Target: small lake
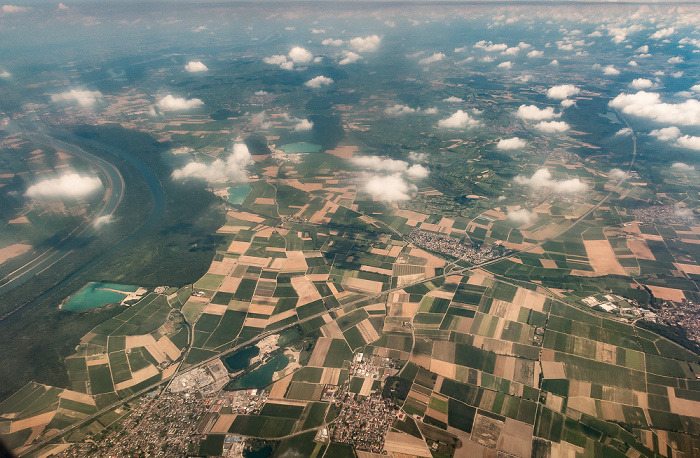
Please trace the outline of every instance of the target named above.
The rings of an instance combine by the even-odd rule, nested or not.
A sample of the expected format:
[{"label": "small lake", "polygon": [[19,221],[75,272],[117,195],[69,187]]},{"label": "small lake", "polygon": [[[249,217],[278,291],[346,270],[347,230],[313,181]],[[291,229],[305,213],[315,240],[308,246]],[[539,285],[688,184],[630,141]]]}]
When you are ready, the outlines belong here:
[{"label": "small lake", "polygon": [[228,188],[228,202],[235,204],[242,204],[252,189],[251,186],[245,185],[241,186],[232,187]]},{"label": "small lake", "polygon": [[283,354],[279,354],[257,369],[235,382],[234,387],[237,389],[253,389],[262,388],[270,384],[274,373],[285,368],[289,364],[289,360],[287,356]]},{"label": "small lake", "polygon": [[251,359],[259,354],[260,349],[256,346],[252,346],[250,347],[244,348],[237,351],[232,354],[225,359],[225,363],[231,372],[237,372],[244,369],[248,367]]},{"label": "small lake", "polygon": [[293,154],[306,153],[316,153],[320,151],[322,147],[321,145],[303,142],[293,143],[284,145],[280,147],[285,153]]},{"label": "small lake", "polygon": [[107,304],[119,303],[126,297],[128,292],[137,292],[138,286],[125,285],[106,283],[90,282],[79,291],[68,299],[62,306],[62,310],[73,311],[78,311],[97,308]]}]

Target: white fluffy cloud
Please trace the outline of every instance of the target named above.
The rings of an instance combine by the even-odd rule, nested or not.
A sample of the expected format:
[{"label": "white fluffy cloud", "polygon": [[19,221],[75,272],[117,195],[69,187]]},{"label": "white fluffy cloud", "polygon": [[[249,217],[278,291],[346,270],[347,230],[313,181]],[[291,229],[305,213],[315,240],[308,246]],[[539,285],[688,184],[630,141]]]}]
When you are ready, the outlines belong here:
[{"label": "white fluffy cloud", "polygon": [[563,132],[569,130],[570,126],[566,122],[560,121],[546,121],[538,123],[534,127],[537,129],[547,133],[552,133]]},{"label": "white fluffy cloud", "polygon": [[643,89],[653,88],[654,84],[651,80],[644,78],[636,78],[630,83],[630,87],[631,87],[638,90]]},{"label": "white fluffy cloud", "polygon": [[653,136],[662,141],[668,141],[673,140],[677,138],[682,134],[679,128],[674,126],[670,126],[670,127],[659,129],[652,130],[648,135]]},{"label": "white fluffy cloud", "polygon": [[401,201],[410,199],[410,191],[414,188],[404,181],[400,173],[390,175],[375,175],[368,177],[362,189],[376,199],[389,202]]},{"label": "white fluffy cloud", "polygon": [[625,127],[616,132],[615,136],[628,136],[632,135],[633,132],[631,128],[627,127]]},{"label": "white fluffy cloud", "polygon": [[92,177],[82,176],[76,173],[70,173],[56,178],[46,179],[38,182],[28,188],[26,192],[27,196],[34,199],[62,199],[66,198],[77,199],[86,197],[102,189],[103,188],[102,181],[96,177]]},{"label": "white fluffy cloud", "polygon": [[176,180],[198,179],[210,182],[225,182],[229,181],[238,182],[247,181],[247,172],[246,168],[252,161],[247,145],[240,143],[233,144],[233,150],[226,160],[218,159],[208,165],[192,161],[180,169],[173,170],[172,178]]},{"label": "white fluffy cloud", "polygon": [[682,218],[690,219],[694,217],[694,213],[692,209],[686,207],[679,202],[674,205],[674,212],[675,216]]},{"label": "white fluffy cloud", "polygon": [[381,42],[381,38],[377,35],[373,35],[362,38],[363,37],[357,37],[350,40],[350,45],[355,51],[362,52],[372,52],[377,51]]},{"label": "white fluffy cloud", "polygon": [[502,68],[509,69],[513,67],[513,63],[509,61],[504,61],[506,62],[502,62],[497,65],[497,68]]},{"label": "white fluffy cloud", "polygon": [[320,88],[324,86],[327,86],[333,83],[334,81],[333,79],[323,76],[318,76],[314,78],[313,78],[305,83],[304,84],[309,87],[314,88]]},{"label": "white fluffy cloud", "polygon": [[689,89],[694,92],[700,93],[700,84],[696,84]]},{"label": "white fluffy cloud", "polygon": [[0,78],[10,78],[12,76],[11,73],[5,70],[1,71],[0,72]]},{"label": "white fluffy cloud", "polygon": [[293,128],[294,131],[308,131],[312,129],[313,127],[313,122],[310,121],[306,119],[302,119],[297,122]]},{"label": "white fluffy cloud", "polygon": [[537,50],[533,50],[527,53],[527,55],[528,58],[539,58],[544,56],[544,52],[542,51]]},{"label": "white fluffy cloud", "polygon": [[111,224],[114,220],[113,216],[111,215],[102,215],[104,216],[97,217],[93,222],[93,226],[97,229],[98,229],[106,225]]},{"label": "white fluffy cloud", "polygon": [[424,110],[423,113],[428,114],[437,114],[438,112],[437,108],[436,107],[432,107]]},{"label": "white fluffy cloud", "polygon": [[438,127],[443,128],[451,129],[458,128],[463,128],[478,125],[478,121],[470,117],[470,115],[462,110],[458,110],[448,118],[443,119],[438,122]]},{"label": "white fluffy cloud", "polygon": [[304,48],[296,46],[291,49],[288,55],[292,62],[296,64],[302,64],[307,63],[313,60],[313,54],[309,51]]},{"label": "white fluffy cloud", "polygon": [[534,105],[521,105],[516,113],[516,116],[522,119],[529,120],[542,120],[556,118],[560,117],[561,115],[554,112],[554,107],[548,107],[541,109]]},{"label": "white fluffy cloud", "polygon": [[440,53],[435,53],[432,55],[428,57],[419,60],[419,64],[423,65],[427,65],[436,62],[443,60],[446,57],[444,53],[438,52]]},{"label": "white fluffy cloud", "polygon": [[498,149],[506,150],[510,150],[523,148],[527,146],[527,142],[517,137],[506,139],[501,139],[497,144]]},{"label": "white fluffy cloud", "polygon": [[423,153],[415,152],[411,151],[410,153],[409,151],[409,159],[414,162],[423,162],[427,160],[429,156],[427,153]]},{"label": "white fluffy cloud", "polygon": [[205,104],[199,99],[194,98],[188,100],[184,98],[179,98],[169,94],[157,102],[157,107],[164,111],[182,111],[200,107]]},{"label": "white fluffy cloud", "polygon": [[2,13],[10,14],[26,12],[32,9],[29,7],[24,7],[13,5],[4,5],[1,7]]},{"label": "white fluffy cloud", "polygon": [[188,72],[204,72],[209,70],[207,66],[201,62],[199,61],[192,61],[185,65],[185,70]]},{"label": "white fluffy cloud", "polygon": [[344,42],[343,40],[339,39],[326,38],[320,43],[325,46],[341,46]]},{"label": "white fluffy cloud", "polygon": [[560,103],[562,107],[567,108],[576,105],[576,101],[571,99],[565,99],[560,102]]},{"label": "white fluffy cloud", "polygon": [[389,107],[384,110],[385,114],[389,116],[399,116],[407,114],[411,114],[416,112],[416,109],[412,108],[408,106],[399,104],[395,104],[394,106]]},{"label": "white fluffy cloud", "polygon": [[685,135],[680,137],[676,141],[676,146],[690,149],[700,151],[700,137],[694,136]]},{"label": "white fluffy cloud", "polygon": [[620,109],[623,113],[654,120],[661,123],[687,125],[700,125],[700,101],[694,99],[690,99],[678,104],[663,103],[658,93],[641,91],[634,94],[620,94],[608,104],[612,107]]},{"label": "white fluffy cloud", "polygon": [[689,165],[685,163],[679,162],[674,162],[676,163],[672,164],[671,169],[679,171],[693,171],[695,170],[695,166]]},{"label": "white fluffy cloud", "polygon": [[443,99],[444,102],[453,103],[460,103],[464,102],[464,100],[460,98],[455,96],[453,96]]},{"label": "white fluffy cloud", "polygon": [[537,218],[536,214],[531,211],[527,209],[520,209],[516,210],[509,210],[507,214],[507,218],[512,221],[521,225],[530,224],[534,222]]},{"label": "white fluffy cloud", "polygon": [[551,87],[547,92],[547,97],[551,99],[555,99],[559,100],[566,99],[574,95],[577,95],[580,91],[580,89],[574,85],[570,84],[560,85]]},{"label": "white fluffy cloud", "polygon": [[350,51],[346,52],[342,60],[339,61],[339,65],[345,65],[357,62],[357,61],[362,60],[362,56],[354,52]]},{"label": "white fluffy cloud", "polygon": [[658,30],[649,37],[650,39],[657,40],[669,37],[675,33],[675,29],[672,27],[668,27],[670,28],[665,28]]},{"label": "white fluffy cloud", "polygon": [[489,52],[500,51],[504,51],[509,48],[506,43],[495,44],[490,41],[481,40],[473,45],[474,48],[484,49],[484,50]]},{"label": "white fluffy cloud", "polygon": [[602,68],[604,74],[607,75],[612,75],[610,76],[619,75],[620,73],[620,71],[616,69],[613,65],[609,65]]},{"label": "white fluffy cloud", "polygon": [[667,62],[671,64],[676,64],[684,62],[684,60],[682,57],[678,56],[675,56],[668,59]]},{"label": "white fluffy cloud", "polygon": [[419,164],[414,164],[406,170],[406,175],[411,178],[420,179],[424,178],[428,176],[430,172],[427,168]]},{"label": "white fluffy cloud", "polygon": [[541,168],[534,173],[530,178],[520,175],[519,175],[514,178],[514,183],[521,185],[528,186],[534,189],[541,189],[545,188],[553,190],[555,192],[565,194],[571,194],[586,191],[588,188],[586,184],[581,182],[578,178],[558,181],[553,179],[551,173],[545,168]]},{"label": "white fluffy cloud", "polygon": [[614,168],[609,171],[608,176],[611,179],[617,181],[623,180],[629,178],[629,174],[626,172],[618,168]]},{"label": "white fluffy cloud", "polygon": [[88,107],[93,105],[103,98],[102,92],[98,91],[76,90],[75,89],[70,91],[58,94],[51,95],[51,102],[61,102],[76,103],[82,106]]},{"label": "white fluffy cloud", "polygon": [[350,159],[350,162],[354,165],[358,167],[370,170],[374,172],[389,172],[394,173],[407,171],[408,167],[408,163],[404,161],[387,158],[383,158],[376,156],[358,156]]},{"label": "white fluffy cloud", "polygon": [[281,65],[287,62],[287,57],[284,55],[274,55],[272,56],[263,58],[263,61],[268,64],[273,65]]}]

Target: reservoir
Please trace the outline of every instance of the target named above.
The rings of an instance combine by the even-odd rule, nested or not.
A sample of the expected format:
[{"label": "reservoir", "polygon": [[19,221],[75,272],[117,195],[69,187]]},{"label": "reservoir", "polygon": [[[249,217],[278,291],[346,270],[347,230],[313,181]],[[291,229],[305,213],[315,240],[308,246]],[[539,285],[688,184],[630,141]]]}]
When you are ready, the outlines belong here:
[{"label": "reservoir", "polygon": [[270,384],[274,373],[285,368],[288,364],[289,360],[287,356],[283,354],[279,354],[257,369],[235,382],[234,387],[237,389],[245,389],[262,388]]},{"label": "reservoir", "polygon": [[251,190],[251,187],[247,185],[231,187],[228,190],[228,201],[233,204],[242,204],[248,195]]},{"label": "reservoir", "polygon": [[293,143],[284,145],[280,147],[284,152],[289,154],[310,153],[316,153],[320,151],[322,147],[321,145],[303,142]]},{"label": "reservoir", "polygon": [[62,310],[73,311],[78,311],[96,308],[108,304],[119,303],[126,297],[128,292],[135,292],[138,288],[137,286],[90,282],[79,291],[68,299],[62,306]]},{"label": "reservoir", "polygon": [[225,363],[228,367],[231,372],[236,372],[247,368],[252,358],[258,355],[260,350],[257,346],[253,346],[244,348],[237,351],[232,354],[225,359]]}]

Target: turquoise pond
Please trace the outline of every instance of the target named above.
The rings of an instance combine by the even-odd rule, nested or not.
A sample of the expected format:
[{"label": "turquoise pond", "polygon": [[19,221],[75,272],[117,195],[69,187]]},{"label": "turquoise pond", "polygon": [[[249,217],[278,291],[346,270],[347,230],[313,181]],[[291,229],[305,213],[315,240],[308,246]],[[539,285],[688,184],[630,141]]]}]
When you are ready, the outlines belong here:
[{"label": "turquoise pond", "polygon": [[280,147],[285,153],[291,153],[295,154],[300,153],[316,153],[320,151],[322,147],[321,145],[303,142],[293,143],[284,145]]},{"label": "turquoise pond", "polygon": [[284,369],[288,365],[289,361],[288,357],[283,354],[279,354],[257,369],[238,380],[234,385],[236,389],[244,389],[263,388],[271,383],[274,372]]},{"label": "turquoise pond", "polygon": [[62,306],[62,310],[73,311],[78,311],[97,308],[107,304],[119,303],[126,297],[128,292],[135,292],[138,288],[138,286],[91,282],[86,285],[79,291],[68,299]]},{"label": "turquoise pond", "polygon": [[251,186],[246,185],[233,187],[228,188],[228,202],[235,204],[242,204],[252,189]]},{"label": "turquoise pond", "polygon": [[256,346],[252,346],[241,349],[235,352],[224,360],[231,372],[236,372],[247,368],[249,364],[251,359],[259,354],[259,348]]}]

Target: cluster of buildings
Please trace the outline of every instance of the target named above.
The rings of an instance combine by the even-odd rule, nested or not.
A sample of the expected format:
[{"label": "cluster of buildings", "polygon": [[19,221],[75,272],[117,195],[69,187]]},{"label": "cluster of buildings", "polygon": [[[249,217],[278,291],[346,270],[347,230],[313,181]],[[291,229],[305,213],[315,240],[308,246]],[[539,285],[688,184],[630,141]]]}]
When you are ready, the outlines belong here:
[{"label": "cluster of buildings", "polygon": [[174,393],[190,393],[199,392],[205,396],[210,396],[220,391],[230,380],[229,374],[220,359],[217,359],[207,365],[190,370],[174,378],[169,386],[169,390]]},{"label": "cluster of buildings", "polygon": [[388,377],[396,374],[398,371],[392,359],[373,355],[366,355],[363,353],[358,353],[353,360],[349,368],[349,376],[354,376],[384,381]]},{"label": "cluster of buildings", "polygon": [[375,453],[382,453],[384,446],[385,436],[395,419],[399,408],[388,399],[382,398],[380,391],[374,391],[367,397],[362,397],[350,392],[345,388],[341,388],[335,393],[336,403],[342,409],[331,428],[330,437],[332,441],[352,445],[355,449]]},{"label": "cluster of buildings", "polygon": [[639,307],[637,301],[626,299],[620,296],[612,294],[604,294],[606,295],[589,296],[582,299],[583,303],[592,308],[595,308],[612,314],[616,314],[629,319],[635,319],[642,318],[651,321],[656,321],[656,313],[646,309]]},{"label": "cluster of buildings", "polygon": [[669,306],[665,302],[656,314],[658,323],[659,321],[672,326],[679,326],[684,329],[687,338],[700,344],[700,305],[692,301],[684,300],[679,304],[677,303],[673,306]]},{"label": "cluster of buildings", "polygon": [[668,205],[653,205],[631,210],[637,222],[651,224],[659,222],[669,225],[683,225],[694,219],[694,214],[691,210],[679,207]]},{"label": "cluster of buildings", "polygon": [[222,391],[214,398],[209,398],[205,403],[209,408],[210,412],[215,413],[220,413],[222,409],[230,410],[232,414],[247,414],[251,415],[258,414],[266,402],[269,394],[264,390],[248,389],[250,390],[228,391]]},{"label": "cluster of buildings", "polygon": [[97,442],[88,436],[85,441],[74,444],[60,453],[58,457],[91,457],[95,456],[130,457],[188,456],[203,438],[197,431],[198,424],[207,407],[203,398],[187,393],[183,395],[166,391],[159,395],[155,392],[141,398],[119,428],[114,429]]},{"label": "cluster of buildings", "polygon": [[501,257],[508,254],[510,250],[500,245],[493,245],[477,247],[471,244],[466,244],[460,239],[446,235],[415,229],[409,234],[410,239],[417,245],[432,251],[445,254],[454,257],[476,264],[484,261]]}]

